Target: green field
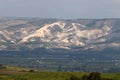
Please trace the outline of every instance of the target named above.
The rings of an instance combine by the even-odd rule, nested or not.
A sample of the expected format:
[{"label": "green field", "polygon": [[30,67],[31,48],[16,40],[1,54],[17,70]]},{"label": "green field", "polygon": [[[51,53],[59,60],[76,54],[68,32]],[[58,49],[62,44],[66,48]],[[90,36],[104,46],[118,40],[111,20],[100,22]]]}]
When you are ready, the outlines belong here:
[{"label": "green field", "polygon": [[[6,66],[1,66],[0,69],[0,80],[82,80],[82,78],[84,75],[88,75],[91,73],[83,72],[47,72],[49,71],[44,72],[30,69],[21,68]],[[107,78],[105,79],[101,79],[104,80],[120,80],[120,73],[101,73],[101,78]],[[92,80],[94,80],[93,78]]]},{"label": "green field", "polygon": [[[84,74],[88,74],[88,73],[74,72],[40,72],[26,73],[21,74],[19,73],[20,74],[15,74],[11,72],[11,74],[0,74],[0,80],[70,80],[68,79],[72,76],[75,76],[79,78],[81,78]],[[114,73],[112,74],[108,73],[104,74],[106,73],[102,74],[102,77],[107,78],[114,80],[120,80],[120,73]]]}]

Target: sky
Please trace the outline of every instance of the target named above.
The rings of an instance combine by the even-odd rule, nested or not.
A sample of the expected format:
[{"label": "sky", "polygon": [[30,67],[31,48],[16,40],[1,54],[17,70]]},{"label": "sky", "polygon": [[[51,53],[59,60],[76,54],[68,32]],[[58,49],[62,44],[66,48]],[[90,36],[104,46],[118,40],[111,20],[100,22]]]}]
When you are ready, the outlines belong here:
[{"label": "sky", "polygon": [[0,0],[0,17],[31,17],[48,18],[52,18],[67,19],[71,19],[88,18],[120,18],[120,0]]}]

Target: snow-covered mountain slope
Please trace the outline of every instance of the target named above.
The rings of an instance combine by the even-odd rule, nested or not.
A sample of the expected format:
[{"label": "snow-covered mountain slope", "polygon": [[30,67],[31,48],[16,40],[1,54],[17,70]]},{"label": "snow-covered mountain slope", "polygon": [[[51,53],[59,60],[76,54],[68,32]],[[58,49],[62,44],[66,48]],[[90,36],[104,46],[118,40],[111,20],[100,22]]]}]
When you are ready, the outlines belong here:
[{"label": "snow-covered mountain slope", "polygon": [[21,50],[22,48],[22,47],[30,49],[41,48],[39,47],[50,48],[58,48],[71,49],[75,49],[77,46],[77,48],[86,50],[89,49],[101,50],[108,47],[115,47],[120,48],[120,40],[119,36],[120,32],[119,24],[120,20],[118,19],[97,19],[81,20],[55,20],[51,19],[47,20],[29,19],[10,19],[8,20],[0,21],[0,50]]},{"label": "snow-covered mountain slope", "polygon": [[[63,22],[55,22],[51,24],[48,24],[35,31],[35,32],[23,38],[20,42],[21,43],[26,43],[37,41],[35,38],[37,38],[41,39],[41,42],[55,43],[60,45],[57,47],[62,46],[63,46],[62,44],[67,44],[65,45],[64,46],[64,47],[66,46],[68,47],[73,45],[78,46],[85,46],[89,40],[89,42],[92,40],[94,40],[101,37],[105,36],[109,34],[111,30],[111,26],[104,25],[104,26],[100,28],[88,29],[87,30],[86,26],[78,23],[70,23],[68,26],[67,23]],[[98,42],[104,41],[106,40],[101,40]]]}]

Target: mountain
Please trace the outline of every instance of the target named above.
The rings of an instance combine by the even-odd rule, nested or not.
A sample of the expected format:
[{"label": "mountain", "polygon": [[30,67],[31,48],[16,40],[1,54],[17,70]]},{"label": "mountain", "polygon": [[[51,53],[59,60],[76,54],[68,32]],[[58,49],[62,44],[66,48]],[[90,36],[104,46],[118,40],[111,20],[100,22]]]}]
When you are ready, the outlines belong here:
[{"label": "mountain", "polygon": [[57,49],[62,49],[74,51],[78,51],[85,50],[83,51],[91,50],[100,51],[108,49],[112,49],[119,50],[120,46],[120,36],[119,38],[120,32],[120,19],[78,19],[65,20],[59,19],[48,19],[30,18],[1,18],[0,21],[0,50],[7,50],[13,51],[13,50],[17,51],[28,50],[33,50],[41,48],[50,49],[52,50]]}]

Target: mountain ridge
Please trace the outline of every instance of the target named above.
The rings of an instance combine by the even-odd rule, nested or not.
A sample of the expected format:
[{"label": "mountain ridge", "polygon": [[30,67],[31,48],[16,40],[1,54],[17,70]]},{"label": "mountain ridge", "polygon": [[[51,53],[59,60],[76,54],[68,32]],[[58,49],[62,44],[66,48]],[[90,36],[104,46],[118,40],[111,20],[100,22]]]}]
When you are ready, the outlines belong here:
[{"label": "mountain ridge", "polygon": [[103,50],[103,49],[111,47],[116,48],[120,48],[120,40],[119,36],[120,32],[120,26],[119,28],[120,23],[120,19],[80,19],[68,20],[50,19],[22,19],[17,18],[13,19],[3,20],[1,18],[0,23],[0,50],[7,50],[10,48],[14,49],[15,50],[21,50],[21,47],[25,47],[30,49],[41,48],[43,48],[42,47],[51,49],[54,48],[61,48],[70,50],[76,47],[83,47],[79,49],[83,49],[86,50],[88,49]]}]

